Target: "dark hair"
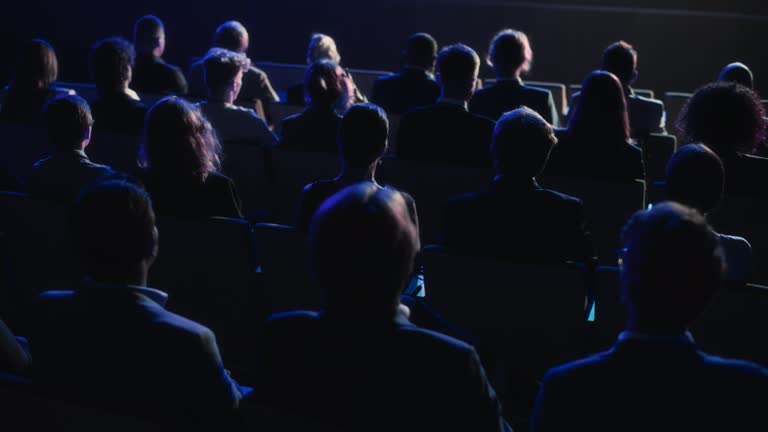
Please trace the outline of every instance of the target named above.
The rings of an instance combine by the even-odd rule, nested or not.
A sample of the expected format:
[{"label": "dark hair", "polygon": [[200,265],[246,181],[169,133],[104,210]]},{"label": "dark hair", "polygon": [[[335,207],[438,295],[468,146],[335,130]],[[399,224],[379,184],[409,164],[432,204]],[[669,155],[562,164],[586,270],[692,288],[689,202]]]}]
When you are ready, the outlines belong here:
[{"label": "dark hair", "polygon": [[170,96],[160,100],[151,107],[146,116],[144,137],[141,152],[141,163],[153,176],[178,177],[197,177],[203,179],[208,173],[219,169],[221,147],[212,126],[196,106],[179,97]]},{"label": "dark hair", "polygon": [[80,149],[84,136],[93,123],[93,119],[89,105],[82,97],[75,95],[62,95],[51,99],[43,108],[43,118],[49,141],[60,150]]},{"label": "dark hair", "polygon": [[154,48],[156,41],[164,32],[164,24],[157,16],[151,15],[145,15],[138,19],[135,24],[133,34],[135,47],[138,51]]},{"label": "dark hair", "polygon": [[667,202],[655,205],[651,210],[638,211],[623,228],[624,253],[622,259],[621,280],[624,294],[630,313],[641,325],[658,330],[668,329],[676,331],[691,324],[705,308],[720,285],[724,267],[722,253],[718,236],[707,224],[705,218],[696,210],[676,203]]},{"label": "dark hair", "polygon": [[410,65],[427,69],[434,67],[438,46],[436,40],[430,35],[426,33],[417,33],[409,36],[405,50],[405,54],[406,62]]},{"label": "dark hair", "polygon": [[79,195],[70,212],[70,225],[80,258],[88,275],[98,280],[113,280],[122,278],[136,267],[138,263],[153,256],[157,245],[155,234],[155,217],[149,195],[142,189],[132,184],[118,180],[110,180],[85,187]]},{"label": "dark hair", "polygon": [[678,127],[687,142],[700,142],[710,147],[721,157],[732,152],[751,153],[757,144],[765,139],[766,128],[764,119],[765,111],[759,98],[755,92],[739,84],[728,82],[715,82],[704,86],[696,91],[684,107],[678,122]]},{"label": "dark hair", "polygon": [[682,147],[672,156],[666,167],[666,185],[669,199],[692,207],[703,213],[707,213],[716,207],[722,199],[724,183],[724,169],[722,161],[713,151],[701,144],[690,144]]},{"label": "dark hair", "polygon": [[58,62],[57,57],[53,48],[49,43],[41,39],[34,39],[26,44],[20,55],[16,64],[16,68],[14,78],[10,86],[10,90],[22,92],[32,90],[49,88],[57,79],[58,75]]},{"label": "dark hair", "polygon": [[630,132],[626,100],[622,86],[618,79],[611,72],[599,71],[594,71],[587,76],[582,85],[581,96],[568,125],[568,133],[585,142],[593,143],[597,145],[613,145],[618,142],[630,143]]},{"label": "dark hair", "polygon": [[214,37],[214,47],[222,48],[237,52],[241,51],[243,47],[244,41],[248,34],[246,28],[238,21],[231,20],[222,24],[216,29]]},{"label": "dark hair", "polygon": [[488,59],[489,62],[500,76],[512,76],[520,70],[527,70],[530,66],[532,59],[532,52],[527,35],[523,32],[511,29],[505,29],[498,32],[493,38],[490,44]]},{"label": "dark hair", "polygon": [[608,46],[603,53],[602,60],[602,70],[612,73],[616,76],[624,87],[628,87],[634,79],[637,65],[637,52],[632,45],[624,41],[618,41]]},{"label": "dark hair", "polygon": [[230,82],[234,80],[238,73],[248,67],[250,63],[246,55],[223,49],[212,49],[206,56],[204,60],[205,76],[205,81],[208,88],[211,92],[216,92],[228,86]]},{"label": "dark hair", "polygon": [[316,106],[331,106],[341,96],[343,91],[341,85],[340,78],[337,73],[338,64],[330,60],[324,59],[315,62],[310,65],[305,72],[304,79],[304,87],[306,104]]},{"label": "dark hair", "polygon": [[90,49],[89,60],[90,68],[92,77],[98,89],[105,91],[112,91],[120,88],[125,82],[130,80],[131,76],[131,70],[133,66],[135,58],[135,53],[133,45],[128,41],[119,37],[112,37],[95,43]]},{"label": "dark hair", "polygon": [[401,292],[412,270],[415,255],[419,248],[418,231],[411,219],[404,198],[399,192],[378,186],[370,182],[361,182],[346,188],[326,200],[312,218],[309,234],[310,268],[313,279],[325,292],[328,309],[365,315],[386,311],[397,304]]},{"label": "dark hair", "polygon": [[754,78],[752,72],[745,64],[738,62],[727,65],[722,71],[719,76],[719,80],[722,81],[732,82],[740,84],[754,91]]},{"label": "dark hair", "polygon": [[441,50],[437,59],[437,68],[443,87],[462,88],[467,87],[476,76],[479,66],[479,58],[476,52],[471,48],[463,44],[456,44],[445,47]]},{"label": "dark hair", "polygon": [[526,106],[504,114],[497,122],[494,131],[490,151],[497,173],[513,176],[532,177],[539,175],[544,168],[552,150],[557,143],[553,128],[537,113]]},{"label": "dark hair", "polygon": [[389,127],[387,116],[383,109],[372,103],[354,104],[345,114],[340,124],[338,134],[339,153],[345,163],[355,166],[368,166],[382,156],[386,152]]}]

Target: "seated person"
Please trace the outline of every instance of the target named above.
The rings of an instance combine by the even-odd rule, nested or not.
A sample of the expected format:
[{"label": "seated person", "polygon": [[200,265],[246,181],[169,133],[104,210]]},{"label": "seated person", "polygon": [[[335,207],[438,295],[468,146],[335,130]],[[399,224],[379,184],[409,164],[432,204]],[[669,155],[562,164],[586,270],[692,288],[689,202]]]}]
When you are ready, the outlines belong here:
[{"label": "seated person", "polygon": [[394,75],[378,78],[374,83],[372,101],[383,108],[389,114],[400,115],[415,108],[434,104],[440,95],[440,88],[433,76],[438,47],[437,43],[433,37],[426,33],[418,33],[409,37],[404,53],[405,63],[401,71]]},{"label": "seated person", "polygon": [[165,31],[163,23],[159,18],[153,15],[147,15],[140,18],[136,23],[134,29],[134,43],[137,52],[136,63],[133,71],[132,84],[137,91],[155,94],[168,94],[185,95],[187,91],[187,82],[179,67],[166,63],[162,57],[165,50]]},{"label": "seated person", "polygon": [[205,78],[209,91],[208,100],[200,104],[200,108],[215,129],[220,139],[225,142],[230,141],[247,141],[266,147],[271,147],[276,144],[277,138],[269,128],[265,121],[252,109],[236,106],[234,102],[242,86],[243,71],[247,70],[249,62],[245,56],[234,52],[220,49],[210,51],[204,62],[205,68]]},{"label": "seated person", "polygon": [[93,121],[90,109],[86,101],[77,95],[66,95],[55,98],[46,105],[44,111],[44,121],[50,145],[54,150],[52,155],[35,163],[27,182],[27,187],[33,196],[68,204],[74,201],[82,188],[89,183],[118,174],[109,167],[91,162],[85,153],[85,149],[90,141]]},{"label": "seated person", "polygon": [[75,94],[74,90],[58,87],[54,85],[58,77],[58,64],[57,57],[53,48],[48,42],[40,39],[34,39],[25,46],[17,62],[14,77],[10,84],[0,92],[0,120],[4,122],[23,124],[34,126],[39,126],[43,106],[49,100],[57,95],[68,94]]},{"label": "seated person", "polygon": [[537,113],[527,108],[521,108],[505,114],[497,123],[491,147],[491,158],[496,171],[496,176],[488,190],[453,198],[446,207],[443,243],[448,247],[467,251],[471,253],[510,257],[523,260],[561,262],[565,260],[590,261],[594,255],[589,235],[586,231],[581,200],[557,192],[541,188],[536,181],[536,176],[542,172],[550,154],[557,142],[551,126]]},{"label": "seated person", "polygon": [[754,77],[752,71],[745,64],[738,62],[727,64],[720,73],[718,80],[726,82],[733,82],[744,86],[751,90],[754,90]]},{"label": "seated person", "polygon": [[[722,162],[714,152],[702,144],[690,144],[680,148],[672,157],[666,167],[666,178],[667,198],[691,207],[699,211],[705,216],[719,205],[723,197],[724,170]],[[728,281],[746,282],[750,281],[752,262],[752,252],[751,247],[747,240],[741,237],[718,234],[723,249],[726,268],[724,279]]]},{"label": "seated person", "polygon": [[9,373],[20,376],[26,374],[30,364],[30,358],[29,354],[21,342],[26,342],[14,336],[14,335],[0,318],[0,374],[5,373]]},{"label": "seated person", "polygon": [[624,228],[620,275],[622,295],[627,308],[627,326],[611,350],[551,369],[544,378],[531,420],[531,431],[591,430],[595,431],[686,430],[761,430],[765,424],[764,410],[768,388],[768,371],[751,363],[714,357],[701,352],[688,331],[689,327],[706,308],[721,285],[723,263],[719,239],[697,211],[675,203],[661,203],[650,210],[637,212]]},{"label": "seated person", "polygon": [[309,230],[309,263],[314,282],[325,293],[326,305],[322,312],[290,312],[274,316],[268,321],[258,376],[260,384],[253,395],[261,401],[348,430],[389,431],[463,430],[470,431],[508,431],[496,394],[488,381],[474,348],[444,335],[417,327],[408,321],[409,312],[398,300],[411,273],[419,246],[418,231],[410,217],[406,202],[398,192],[363,181],[346,188],[325,201],[313,218]]},{"label": "seated person", "polygon": [[[302,193],[299,205],[297,227],[303,231],[308,229],[311,220],[317,210],[325,200],[347,186],[359,182],[368,182],[381,188],[375,180],[376,169],[387,148],[387,140],[389,128],[386,113],[378,106],[371,104],[358,104],[349,109],[341,121],[338,134],[338,145],[342,168],[338,176],[333,179],[316,181],[307,185]],[[415,204],[410,196],[403,193],[413,223],[418,229],[418,224]]]},{"label": "seated person", "polygon": [[228,217],[242,218],[241,203],[233,181],[219,172],[221,146],[211,125],[197,107],[181,98],[169,96],[156,103],[147,114],[145,133],[140,156],[145,172],[145,183],[153,199],[156,211],[162,216],[172,216],[180,218]]},{"label": "seated person", "polygon": [[133,46],[125,39],[114,37],[97,42],[90,48],[89,61],[92,76],[96,86],[98,96],[92,107],[96,130],[107,131],[131,135],[138,135],[142,133],[147,106],[141,103],[137,94],[128,87],[131,81],[135,54]]},{"label": "seated person", "polygon": [[471,99],[469,107],[471,112],[496,120],[500,118],[504,113],[523,106],[533,109],[543,117],[547,123],[551,124],[555,127],[559,127],[559,116],[551,93],[547,90],[528,86],[523,83],[521,76],[530,71],[533,53],[527,35],[517,30],[506,29],[497,33],[491,42],[487,61],[494,69],[496,76],[496,82],[490,86],[477,91]]},{"label": "seated person", "polygon": [[148,272],[158,252],[158,233],[149,196],[141,189],[125,182],[107,181],[88,188],[80,195],[71,213],[72,234],[87,277],[75,291],[51,291],[42,294],[36,299],[29,322],[31,346],[35,357],[35,378],[44,389],[58,396],[130,415],[179,422],[214,421],[230,414],[238,405],[240,390],[223,367],[214,335],[208,328],[165,310],[166,293],[146,287]]},{"label": "seated person", "polygon": [[488,165],[488,153],[494,126],[493,120],[467,111],[467,103],[472,97],[477,82],[479,66],[479,58],[475,51],[464,45],[458,44],[447,47],[440,51],[437,61],[437,80],[441,88],[441,94],[436,104],[426,107],[416,109],[405,114],[401,119],[397,143],[397,156],[404,159],[438,162],[450,162],[480,165]]}]

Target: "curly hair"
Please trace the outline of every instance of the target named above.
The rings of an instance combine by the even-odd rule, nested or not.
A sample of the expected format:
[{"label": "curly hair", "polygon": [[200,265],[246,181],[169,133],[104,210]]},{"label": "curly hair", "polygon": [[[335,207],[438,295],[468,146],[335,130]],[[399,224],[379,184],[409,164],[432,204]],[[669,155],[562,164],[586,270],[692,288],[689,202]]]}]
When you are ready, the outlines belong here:
[{"label": "curly hair", "polygon": [[97,42],[92,46],[89,55],[89,63],[92,76],[97,88],[104,90],[112,90],[117,89],[131,78],[131,70],[134,64],[135,56],[135,51],[133,45],[125,39],[120,37],[112,37]]}]

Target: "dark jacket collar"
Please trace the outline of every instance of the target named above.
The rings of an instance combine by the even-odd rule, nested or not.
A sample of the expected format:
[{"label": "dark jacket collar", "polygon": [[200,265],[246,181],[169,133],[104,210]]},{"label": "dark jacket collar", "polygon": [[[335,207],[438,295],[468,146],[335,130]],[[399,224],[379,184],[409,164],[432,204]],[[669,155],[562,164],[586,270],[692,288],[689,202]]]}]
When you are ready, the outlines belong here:
[{"label": "dark jacket collar", "polygon": [[86,280],[78,291],[86,293],[95,293],[97,292],[102,295],[112,292],[113,293],[133,293],[152,301],[162,307],[164,307],[168,299],[168,294],[160,290],[147,287],[128,285],[114,285],[97,282],[90,280]]},{"label": "dark jacket collar", "polygon": [[491,190],[496,193],[503,192],[513,191],[517,192],[522,191],[534,191],[543,189],[538,184],[534,178],[526,177],[519,177],[498,175],[494,179],[491,186]]}]

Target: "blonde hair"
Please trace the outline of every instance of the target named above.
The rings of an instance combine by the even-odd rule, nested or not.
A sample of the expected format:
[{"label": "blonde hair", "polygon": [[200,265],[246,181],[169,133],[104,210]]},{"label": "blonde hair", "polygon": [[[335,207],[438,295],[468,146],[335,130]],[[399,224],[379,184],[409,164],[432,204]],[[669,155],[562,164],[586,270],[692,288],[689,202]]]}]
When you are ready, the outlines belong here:
[{"label": "blonde hair", "polygon": [[316,33],[311,36],[307,51],[307,63],[311,64],[318,60],[327,59],[339,64],[341,59],[335,41],[328,35],[320,33]]}]

